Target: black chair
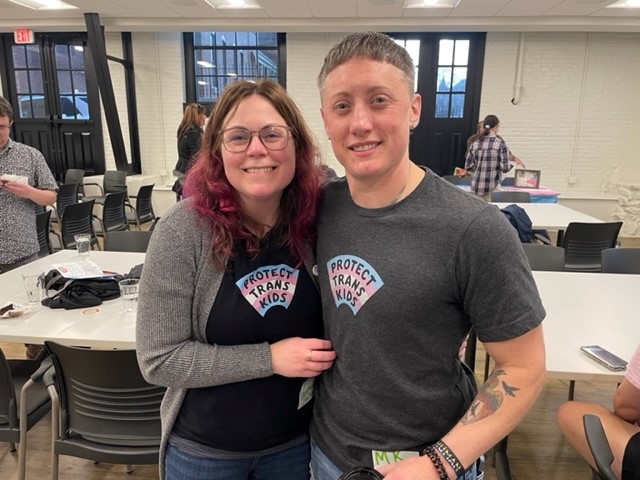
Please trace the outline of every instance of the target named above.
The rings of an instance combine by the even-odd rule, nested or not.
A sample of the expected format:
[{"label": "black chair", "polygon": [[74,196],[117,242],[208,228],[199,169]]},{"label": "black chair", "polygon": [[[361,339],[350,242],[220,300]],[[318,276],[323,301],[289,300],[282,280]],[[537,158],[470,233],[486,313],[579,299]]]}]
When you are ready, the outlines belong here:
[{"label": "black chair", "polygon": [[523,243],[522,245],[532,270],[541,271],[564,271],[565,259],[565,253],[563,248],[554,246],[531,243]]},{"label": "black chair", "polygon": [[98,221],[100,228],[96,230],[96,234],[103,237],[106,233],[116,231],[129,231],[129,224],[126,217],[125,208],[125,201],[126,191],[121,191],[119,192],[109,193],[105,196],[105,200],[102,209],[102,218],[94,216]]},{"label": "black chair", "polygon": [[52,403],[52,479],[58,479],[58,459],[61,454],[101,462],[127,465],[130,474],[132,464],[154,464],[158,463],[161,430],[160,419],[160,404],[166,389],[148,384],[142,376],[137,362],[135,350],[106,350],[71,347],[46,340],[45,345],[51,356],[55,369],[55,384],[48,387]]},{"label": "black chair", "polygon": [[583,415],[583,425],[588,446],[596,464],[597,470],[594,474],[594,478],[605,480],[617,480],[616,476],[612,470],[611,465],[614,459],[614,457],[600,419],[597,415],[589,414]]},{"label": "black chair", "polygon": [[154,231],[157,224],[160,221],[161,217],[156,217],[152,222],[150,226],[149,231]]},{"label": "black chair", "polygon": [[100,248],[92,223],[92,212],[94,204],[94,200],[91,200],[67,206],[61,224],[62,248],[69,249],[75,248],[75,242],[74,235],[79,234],[91,234],[91,245],[95,245]]},{"label": "black chair", "polygon": [[640,274],[640,248],[611,248],[602,251],[602,272],[607,273],[615,273]]},{"label": "black chair", "polygon": [[83,183],[85,174],[85,169],[78,169],[70,168],[65,171],[64,183],[79,183],[78,194],[78,198],[82,198],[84,195],[84,187]]},{"label": "black chair", "polygon": [[58,187],[58,190],[56,195],[55,216],[51,219],[54,221],[59,222],[62,217],[67,206],[79,203],[78,202],[78,195],[79,183],[64,183]]},{"label": "black chair", "polygon": [[531,203],[531,200],[529,192],[496,190],[496,191],[491,192],[491,202],[508,203]]},{"label": "black chair", "polygon": [[141,186],[136,196],[132,195],[129,197],[135,199],[135,208],[128,204],[129,210],[126,212],[127,220],[130,224],[136,224],[139,231],[141,229],[141,225],[151,222],[155,219],[155,214],[153,209],[152,198],[154,184]]},{"label": "black chair", "polygon": [[49,360],[43,360],[44,354],[34,360],[7,360],[0,347],[0,441],[9,443],[12,452],[16,451],[15,444],[19,442],[18,461],[18,480],[25,480],[26,460],[27,433],[37,422],[49,412],[51,404],[46,388],[42,381],[43,373],[52,366]]},{"label": "black chair", "polygon": [[113,232],[109,232],[105,235],[104,248],[105,251],[136,252],[145,253],[153,231],[114,231]]},{"label": "black chair", "polygon": [[464,176],[462,177],[454,175],[445,175],[441,177],[447,181],[455,185],[470,185],[471,183],[471,176]]},{"label": "black chair", "polygon": [[561,246],[565,249],[565,269],[571,271],[583,271],[600,272],[602,269],[602,251],[616,246],[618,235],[623,222],[596,223],[581,223],[573,222],[568,225],[563,237]]},{"label": "black chair", "polygon": [[36,214],[36,226],[39,245],[40,249],[38,253],[39,258],[53,253],[53,248],[49,236],[51,232],[51,223],[50,221],[52,210],[43,210],[45,211]]},{"label": "black chair", "polygon": [[[103,178],[103,184],[101,187],[99,184],[92,182],[85,183],[84,186],[96,186],[101,192],[99,196],[88,196],[84,198],[95,200],[96,204],[104,204],[106,194],[123,191],[127,191],[126,175],[127,176],[125,171],[115,170],[117,171],[105,171]],[[127,198],[126,202],[128,202]]]}]

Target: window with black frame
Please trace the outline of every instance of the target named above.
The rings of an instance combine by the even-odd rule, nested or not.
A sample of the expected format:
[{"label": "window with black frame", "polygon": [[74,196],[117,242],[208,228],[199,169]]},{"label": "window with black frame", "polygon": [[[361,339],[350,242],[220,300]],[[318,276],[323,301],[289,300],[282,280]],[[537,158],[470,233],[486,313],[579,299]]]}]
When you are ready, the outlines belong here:
[{"label": "window with black frame", "polygon": [[184,34],[187,98],[187,102],[195,102],[206,105],[215,103],[226,85],[237,80],[247,80],[270,79],[284,85],[284,56],[281,52],[285,44],[285,35],[272,32],[195,32]]}]

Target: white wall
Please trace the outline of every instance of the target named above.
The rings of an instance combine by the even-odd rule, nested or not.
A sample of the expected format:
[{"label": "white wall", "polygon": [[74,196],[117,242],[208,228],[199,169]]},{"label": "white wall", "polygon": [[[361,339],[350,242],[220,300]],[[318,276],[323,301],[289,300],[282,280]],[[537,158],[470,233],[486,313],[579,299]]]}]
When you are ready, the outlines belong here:
[{"label": "white wall", "polygon": [[[523,94],[519,105],[511,105],[516,68],[520,33],[487,33],[480,115],[495,114],[501,119],[501,133],[510,147],[529,167],[542,170],[542,184],[561,192],[561,198],[586,198],[614,197],[617,201],[612,218],[624,220],[623,236],[640,236],[640,166],[636,156],[640,149],[640,95],[638,89],[640,74],[640,33],[525,33],[522,76]],[[149,175],[170,174],[163,178],[168,182],[177,157],[175,132],[180,121],[185,92],[181,32],[146,33],[132,33],[143,173]],[[344,172],[333,156],[320,117],[316,78],[328,49],[345,35],[337,33],[289,33],[287,37],[287,86],[309,123],[322,149],[323,158],[340,173]],[[109,62],[126,140],[127,125],[124,79],[118,66]],[[107,38],[108,53],[121,57],[120,33],[108,33]],[[105,148],[108,169],[114,165],[108,134],[105,129]]]}]

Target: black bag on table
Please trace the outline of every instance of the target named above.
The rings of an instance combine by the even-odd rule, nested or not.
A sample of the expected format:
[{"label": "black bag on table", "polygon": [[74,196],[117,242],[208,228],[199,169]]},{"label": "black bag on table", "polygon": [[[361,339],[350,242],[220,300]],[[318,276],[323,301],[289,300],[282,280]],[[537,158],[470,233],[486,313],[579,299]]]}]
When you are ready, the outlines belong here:
[{"label": "black bag on table", "polygon": [[48,272],[45,277],[45,286],[47,293],[51,290],[56,290],[55,294],[42,300],[41,304],[53,309],[63,308],[68,310],[96,306],[102,304],[104,300],[110,300],[120,297],[118,282],[123,278],[122,274],[104,278],[100,277],[83,279],[70,279],[66,278],[57,270],[53,269]]}]

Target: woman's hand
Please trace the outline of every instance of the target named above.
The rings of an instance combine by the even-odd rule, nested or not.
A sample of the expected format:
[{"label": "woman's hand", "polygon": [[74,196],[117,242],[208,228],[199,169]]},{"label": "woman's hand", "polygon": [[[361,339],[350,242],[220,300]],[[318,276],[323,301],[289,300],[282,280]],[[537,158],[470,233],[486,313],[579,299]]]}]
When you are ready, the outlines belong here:
[{"label": "woman's hand", "polygon": [[331,341],[322,339],[293,337],[276,342],[270,345],[272,361],[272,367],[274,374],[278,374],[286,377],[313,377],[317,376],[325,370],[330,369],[337,354],[332,350]]}]

